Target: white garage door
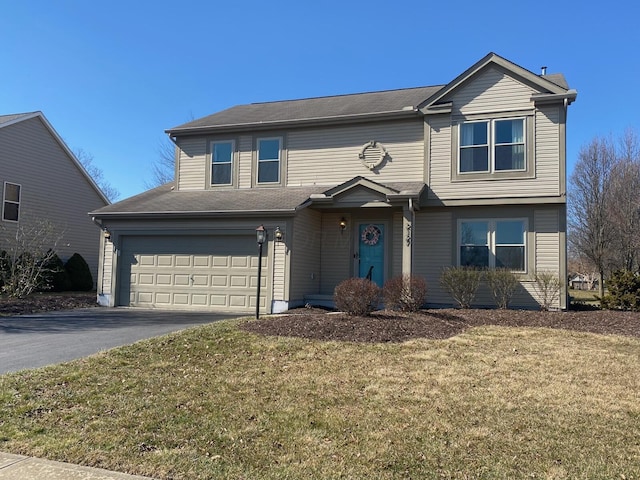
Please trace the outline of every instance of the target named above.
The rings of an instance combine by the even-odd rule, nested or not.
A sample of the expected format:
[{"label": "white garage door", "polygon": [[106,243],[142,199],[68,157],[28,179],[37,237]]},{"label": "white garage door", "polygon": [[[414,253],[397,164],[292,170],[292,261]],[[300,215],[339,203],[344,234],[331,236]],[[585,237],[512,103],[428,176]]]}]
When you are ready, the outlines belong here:
[{"label": "white garage door", "polygon": [[[120,262],[121,267],[119,305],[165,308],[182,308],[245,312],[255,309],[258,258],[255,236],[222,235],[218,236],[129,236],[123,238]],[[265,306],[266,278],[266,256],[263,257],[261,308]]]}]

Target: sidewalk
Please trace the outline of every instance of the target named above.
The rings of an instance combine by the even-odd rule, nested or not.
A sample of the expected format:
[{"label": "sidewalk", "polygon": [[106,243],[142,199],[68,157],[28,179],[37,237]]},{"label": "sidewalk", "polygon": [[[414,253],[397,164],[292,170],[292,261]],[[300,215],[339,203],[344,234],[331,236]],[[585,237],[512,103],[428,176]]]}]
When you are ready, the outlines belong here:
[{"label": "sidewalk", "polygon": [[148,477],[142,477],[93,468],[17,455],[9,454],[0,452],[0,480],[120,480],[148,480]]}]

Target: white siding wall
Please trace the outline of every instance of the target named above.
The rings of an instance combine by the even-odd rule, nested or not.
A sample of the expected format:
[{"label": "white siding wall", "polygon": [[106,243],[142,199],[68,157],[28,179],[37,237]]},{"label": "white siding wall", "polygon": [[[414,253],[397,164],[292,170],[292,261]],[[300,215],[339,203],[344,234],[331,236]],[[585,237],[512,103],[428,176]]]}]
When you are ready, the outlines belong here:
[{"label": "white siding wall", "polygon": [[403,235],[403,213],[401,212],[394,212],[392,222],[393,237],[392,254],[391,262],[389,262],[390,266],[389,277],[384,280],[388,280],[394,277],[402,274],[402,262],[403,244],[404,240]]},{"label": "white siding wall", "polygon": [[[417,120],[409,122],[384,123],[299,130],[290,131],[287,136],[288,166],[287,184],[292,186],[316,184],[325,185],[336,185],[359,175],[366,176],[382,183],[398,181],[414,181],[423,179],[424,157],[424,130],[422,121]],[[359,158],[363,145],[372,140],[379,142],[386,148],[388,155],[386,162],[378,168],[379,173],[374,173],[362,164]]]},{"label": "white siding wall", "polygon": [[102,254],[102,263],[101,278],[99,279],[98,290],[99,294],[109,295],[113,293],[112,290],[113,264],[113,244],[110,240],[106,239],[102,244],[103,249]]},{"label": "white siding wall", "polygon": [[207,146],[205,137],[187,137],[178,140],[179,151],[179,165],[177,183],[178,190],[202,190],[205,188],[206,168],[206,152]]}]

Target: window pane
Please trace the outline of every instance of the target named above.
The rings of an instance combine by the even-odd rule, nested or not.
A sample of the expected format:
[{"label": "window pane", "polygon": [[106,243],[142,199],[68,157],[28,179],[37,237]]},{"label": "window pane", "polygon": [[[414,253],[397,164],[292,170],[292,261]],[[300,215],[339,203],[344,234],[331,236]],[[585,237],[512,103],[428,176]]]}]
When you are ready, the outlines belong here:
[{"label": "window pane", "polygon": [[461,246],[460,255],[460,266],[488,267],[489,254],[489,250],[488,247],[472,246]]},{"label": "window pane", "polygon": [[258,147],[259,152],[258,156],[258,160],[278,160],[280,151],[280,143],[279,139],[267,139],[263,140],[260,140]]},{"label": "window pane", "polygon": [[515,245],[524,245],[524,222],[517,220],[513,221],[496,221],[496,245],[502,245],[506,244]]},{"label": "window pane", "polygon": [[501,120],[495,122],[495,140],[496,144],[513,143],[524,143],[524,119],[517,119],[515,120]]},{"label": "window pane", "polygon": [[5,202],[4,205],[4,214],[3,216],[4,220],[18,221],[18,204],[16,203],[11,203]]},{"label": "window pane", "polygon": [[222,163],[220,164],[214,164],[212,167],[212,184],[231,184],[231,163]]},{"label": "window pane", "polygon": [[279,182],[279,161],[263,161],[259,162],[258,171],[258,183],[270,183]]},{"label": "window pane", "polygon": [[524,246],[496,246],[496,268],[506,268],[517,271],[524,271]]},{"label": "window pane", "polygon": [[461,148],[460,155],[460,172],[477,172],[488,171],[488,147],[467,147],[465,148]]},{"label": "window pane", "polygon": [[487,139],[488,122],[477,122],[473,123],[465,123],[461,125],[461,140],[460,145],[463,146],[484,145],[488,144]]},{"label": "window pane", "polygon": [[461,222],[460,241],[460,245],[475,245],[486,246],[488,238],[488,222],[479,221],[477,222]]},{"label": "window pane", "polygon": [[524,145],[504,145],[502,146],[496,146],[495,151],[496,158],[495,159],[495,170],[522,170],[525,168],[524,155]]},{"label": "window pane", "polygon": [[5,183],[5,200],[15,202],[19,202],[20,192],[20,186],[16,184],[9,183]]},{"label": "window pane", "polygon": [[231,162],[232,158],[232,142],[226,143],[218,143],[214,144],[213,149],[213,163],[226,162]]}]

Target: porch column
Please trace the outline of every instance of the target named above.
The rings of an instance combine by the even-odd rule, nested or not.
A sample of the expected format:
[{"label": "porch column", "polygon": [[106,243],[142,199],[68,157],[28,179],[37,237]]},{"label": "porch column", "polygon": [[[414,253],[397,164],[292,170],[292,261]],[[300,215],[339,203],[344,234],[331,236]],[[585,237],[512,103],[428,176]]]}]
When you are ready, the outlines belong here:
[{"label": "porch column", "polygon": [[403,207],[403,219],[402,223],[403,227],[402,232],[402,273],[403,275],[412,273],[412,262],[413,240],[413,233],[414,235],[413,227],[414,213],[411,204]]}]

